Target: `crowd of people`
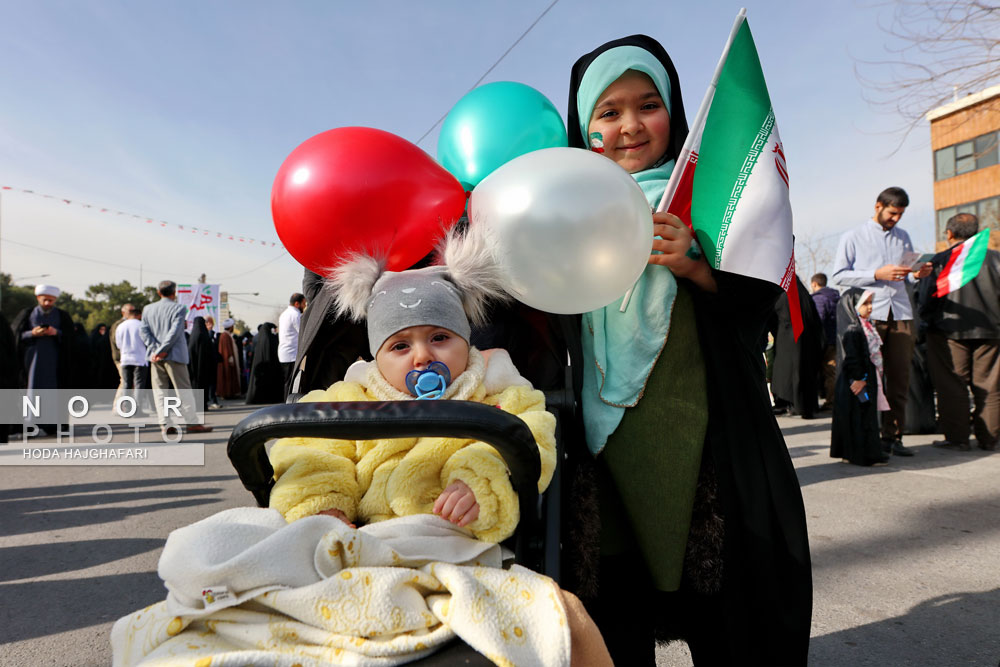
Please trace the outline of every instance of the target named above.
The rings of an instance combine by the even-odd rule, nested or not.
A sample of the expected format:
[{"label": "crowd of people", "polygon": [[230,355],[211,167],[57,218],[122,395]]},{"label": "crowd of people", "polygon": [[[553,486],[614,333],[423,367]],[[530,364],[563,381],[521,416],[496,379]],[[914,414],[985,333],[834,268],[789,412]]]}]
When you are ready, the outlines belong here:
[{"label": "crowd of people", "polygon": [[[445,251],[442,266],[417,266],[401,273],[338,268],[330,290],[310,271],[276,324],[263,322],[250,342],[226,320],[217,334],[208,318],[195,318],[188,337],[174,282],[159,283],[160,300],[140,311],[126,303],[122,319],[87,342],[103,359],[91,367],[96,379],[110,360],[124,390],[143,386],[205,389],[205,409],[244,393],[247,404],[281,403],[289,393],[305,393],[304,400],[467,399],[494,405],[528,421],[540,451],[539,491],[545,490],[556,464],[553,423],[540,390],[571,391],[577,410],[559,426],[565,450],[559,460],[566,499],[561,521],[563,603],[580,611],[574,639],[598,639],[593,649],[574,651],[574,664],[654,665],[657,640],[684,638],[696,664],[806,664],[811,625],[812,579],[805,511],[798,480],[767,395],[763,342],[769,327],[775,339],[772,379],[773,411],[813,417],[823,409],[833,409],[832,455],[863,466],[915,453],[903,444],[915,346],[924,344],[945,438],[937,446],[965,451],[974,432],[979,449],[994,451],[1000,426],[997,359],[1000,336],[1000,254],[990,251],[978,278],[943,297],[932,288],[948,253],[916,262],[909,236],[897,225],[910,201],[902,188],[889,188],[878,195],[873,216],[841,238],[831,279],[821,273],[798,285],[796,305],[775,284],[710,268],[687,225],[670,213],[653,213],[652,253],[626,308],[621,301],[582,315],[550,315],[504,299],[489,304],[490,292],[463,278],[463,262]],[[276,483],[269,501],[291,523],[324,515],[350,524],[433,514],[491,543],[509,536],[518,520],[503,461],[486,444],[446,438],[346,441],[296,438],[276,443],[270,453]],[[570,75],[569,144],[610,158],[633,175],[655,210],[688,132],[678,74],[662,45],[644,35],[608,42],[577,60]],[[57,386],[65,380],[73,323],[54,305],[59,291],[40,285],[38,307],[21,314],[14,326],[28,386]],[[947,223],[949,243],[969,239],[979,226],[975,216],[960,214]],[[438,621],[425,618],[410,630],[423,631]],[[472,234],[463,221],[455,234]],[[210,430],[188,422],[188,432]],[[164,431],[179,429],[160,418]]]},{"label": "crowd of people", "polygon": [[972,450],[971,435],[980,451],[995,451],[1000,431],[1000,367],[997,363],[1000,333],[1000,254],[989,249],[977,276],[958,289],[943,294],[938,291],[939,276],[947,268],[953,247],[970,239],[979,231],[979,219],[971,213],[959,213],[946,222],[946,249],[925,261],[915,254],[908,234],[897,225],[910,202],[905,190],[892,186],[878,195],[872,218],[841,236],[830,282],[842,291],[830,287],[827,275],[818,273],[811,278],[811,296],[800,299],[804,330],[796,342],[791,335],[788,300],[777,303],[773,320],[774,357],[771,387],[775,414],[795,414],[810,420],[826,409],[834,411],[830,455],[861,466],[886,464],[891,456],[910,457],[916,452],[902,443],[904,433],[941,433],[945,438],[932,443],[935,447],[960,451]]},{"label": "crowd of people", "polygon": [[[203,410],[219,409],[222,401],[244,399],[250,404],[282,402],[285,395],[285,377],[291,364],[278,361],[290,354],[293,361],[298,342],[298,320],[281,316],[282,332],[272,322],[260,324],[256,337],[248,332],[236,333],[234,319],[226,318],[217,332],[214,317],[195,316],[188,327],[187,309],[176,301],[176,284],[168,279],[158,285],[159,300],[143,309],[129,302],[121,306],[121,318],[109,325],[100,322],[88,335],[84,326],[56,305],[62,290],[53,284],[35,286],[36,306],[23,309],[9,325],[3,321],[0,350],[3,388],[50,389],[116,389],[118,394],[145,389],[194,389],[203,391]],[[288,309],[300,315],[305,306],[305,296],[295,293]],[[166,434],[173,435],[177,429],[160,414],[160,423]],[[39,433],[56,434],[57,424],[39,424]],[[211,427],[187,427],[190,432],[209,431]],[[11,429],[3,428],[0,436],[5,442]],[[194,423],[193,415],[187,414],[184,421]]]}]

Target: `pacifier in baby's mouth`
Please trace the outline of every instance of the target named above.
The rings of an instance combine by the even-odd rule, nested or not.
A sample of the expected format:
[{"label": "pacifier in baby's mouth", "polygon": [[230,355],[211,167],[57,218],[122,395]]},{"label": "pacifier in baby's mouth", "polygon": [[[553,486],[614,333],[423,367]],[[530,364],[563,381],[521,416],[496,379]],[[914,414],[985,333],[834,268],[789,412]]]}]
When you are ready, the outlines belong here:
[{"label": "pacifier in baby's mouth", "polygon": [[431,400],[441,398],[451,380],[450,370],[443,362],[433,361],[423,370],[411,370],[405,377],[405,383],[408,390],[419,400],[424,399]]}]

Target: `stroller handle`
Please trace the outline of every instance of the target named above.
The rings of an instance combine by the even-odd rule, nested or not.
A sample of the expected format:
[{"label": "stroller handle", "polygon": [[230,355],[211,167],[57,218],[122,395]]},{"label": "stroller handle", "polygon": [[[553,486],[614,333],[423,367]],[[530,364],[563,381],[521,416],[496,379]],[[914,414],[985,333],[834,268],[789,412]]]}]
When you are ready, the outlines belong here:
[{"label": "stroller handle", "polygon": [[477,439],[492,445],[503,458],[510,472],[512,486],[518,495],[521,521],[538,521],[538,500],[537,485],[540,474],[540,457],[533,437],[524,420],[494,407],[474,402],[448,401],[318,402],[275,405],[256,411],[239,422],[230,435],[227,452],[243,484],[254,496],[259,506],[267,508],[271,489],[274,485],[273,472],[265,447],[267,440],[284,437],[307,437],[354,440],[359,439],[421,437],[433,436]]}]

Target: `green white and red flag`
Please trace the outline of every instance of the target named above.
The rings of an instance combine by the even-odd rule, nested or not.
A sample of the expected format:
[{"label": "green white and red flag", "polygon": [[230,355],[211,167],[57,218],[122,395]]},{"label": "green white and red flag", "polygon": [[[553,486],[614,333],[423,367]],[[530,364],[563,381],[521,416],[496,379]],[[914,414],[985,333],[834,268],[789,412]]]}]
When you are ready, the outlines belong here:
[{"label": "green white and red flag", "polygon": [[936,281],[936,291],[935,296],[939,298],[959,289],[976,277],[979,273],[982,267],[988,247],[990,228],[985,228],[962,243],[951,248],[948,258]]},{"label": "green white and red flag", "polygon": [[789,197],[789,178],[784,151],[756,48],[746,19],[745,10],[740,10],[714,76],[677,161],[677,165],[658,208],[677,215],[693,229],[710,265],[717,269],[758,278],[778,284],[788,293],[794,333],[797,338],[802,328],[793,252],[792,212]]}]

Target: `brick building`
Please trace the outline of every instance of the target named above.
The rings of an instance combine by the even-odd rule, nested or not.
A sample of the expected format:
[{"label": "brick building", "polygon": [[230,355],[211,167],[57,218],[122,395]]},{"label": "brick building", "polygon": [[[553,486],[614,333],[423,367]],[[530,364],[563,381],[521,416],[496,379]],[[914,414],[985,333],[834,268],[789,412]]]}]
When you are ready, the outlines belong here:
[{"label": "brick building", "polygon": [[959,212],[970,212],[979,216],[981,227],[992,227],[990,247],[1000,249],[1000,151],[997,144],[1000,139],[1000,84],[932,110],[927,115],[930,125],[934,173],[934,206],[936,214],[936,241],[939,250],[944,248],[944,227],[949,218]]}]

